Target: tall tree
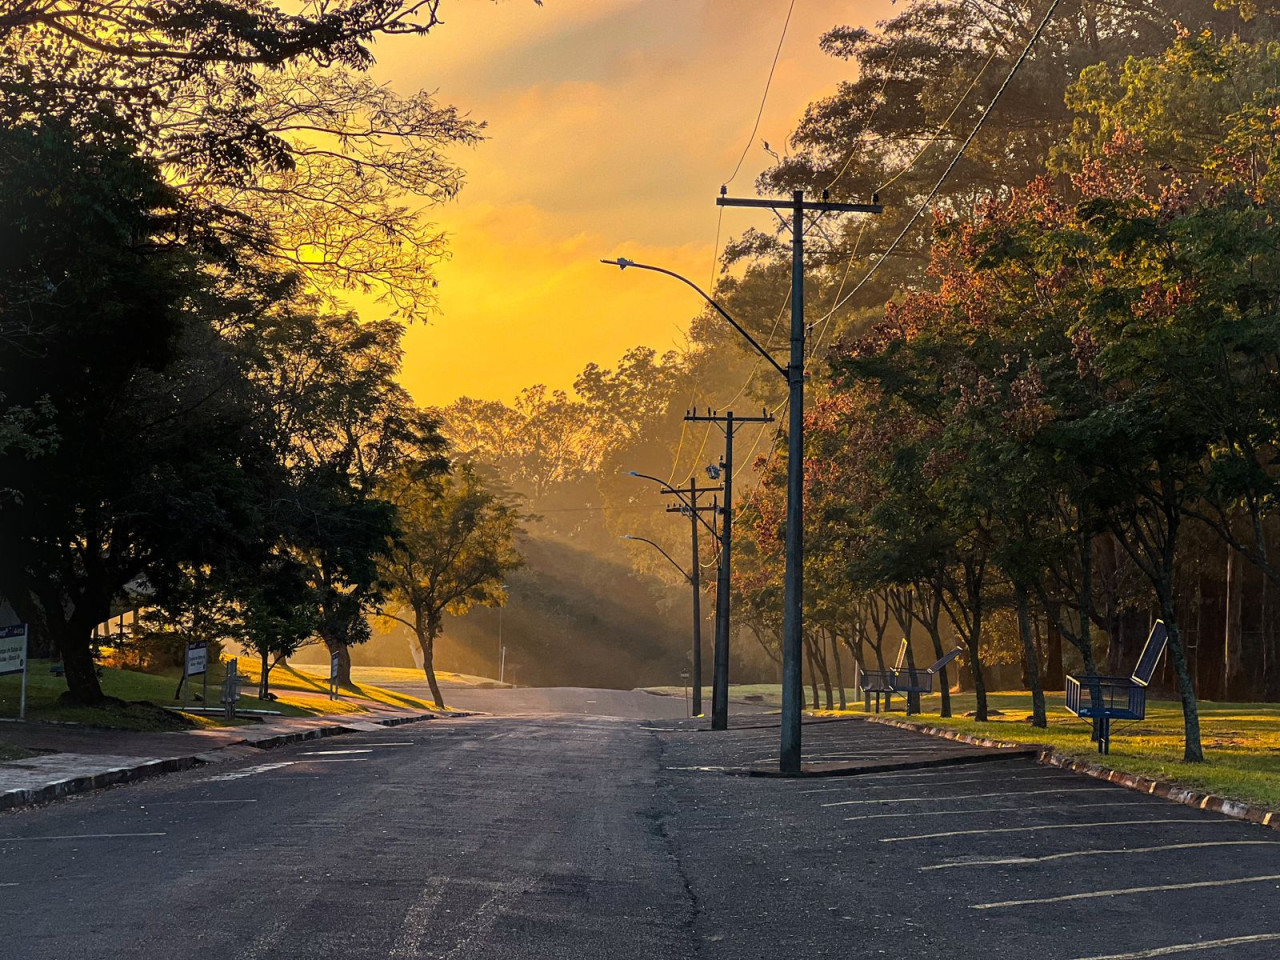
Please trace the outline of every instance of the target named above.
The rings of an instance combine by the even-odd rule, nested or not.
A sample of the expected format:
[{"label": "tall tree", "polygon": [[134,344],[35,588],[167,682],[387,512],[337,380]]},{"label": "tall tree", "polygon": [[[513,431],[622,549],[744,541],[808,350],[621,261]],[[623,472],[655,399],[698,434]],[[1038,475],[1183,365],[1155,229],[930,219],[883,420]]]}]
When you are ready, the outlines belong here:
[{"label": "tall tree", "polygon": [[436,705],[446,705],[434,669],[435,642],[443,630],[445,614],[460,615],[477,605],[499,606],[505,598],[504,577],[524,563],[516,544],[521,519],[517,510],[500,495],[486,488],[475,469],[464,464],[444,478],[423,477],[411,468],[398,472],[385,483],[385,495],[396,507],[400,528],[380,566],[388,603],[382,613],[412,629],[424,657],[424,670]]}]

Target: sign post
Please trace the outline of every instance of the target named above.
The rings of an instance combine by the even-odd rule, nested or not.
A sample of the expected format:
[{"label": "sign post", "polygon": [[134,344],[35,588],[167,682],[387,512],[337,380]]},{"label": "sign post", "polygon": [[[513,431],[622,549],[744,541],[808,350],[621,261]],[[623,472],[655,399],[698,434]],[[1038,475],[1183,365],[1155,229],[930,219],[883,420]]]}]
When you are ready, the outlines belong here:
[{"label": "sign post", "polygon": [[19,719],[25,719],[28,639],[28,627],[25,623],[0,629],[0,676],[21,673]]},{"label": "sign post", "polygon": [[337,699],[338,682],[340,667],[340,659],[337,653],[331,654],[330,673],[329,683],[330,687],[330,700]]},{"label": "sign post", "polygon": [[202,641],[187,644],[184,661],[183,690],[183,709],[187,709],[189,696],[189,681],[191,677],[199,675],[204,677],[206,702],[207,702],[207,643]]}]

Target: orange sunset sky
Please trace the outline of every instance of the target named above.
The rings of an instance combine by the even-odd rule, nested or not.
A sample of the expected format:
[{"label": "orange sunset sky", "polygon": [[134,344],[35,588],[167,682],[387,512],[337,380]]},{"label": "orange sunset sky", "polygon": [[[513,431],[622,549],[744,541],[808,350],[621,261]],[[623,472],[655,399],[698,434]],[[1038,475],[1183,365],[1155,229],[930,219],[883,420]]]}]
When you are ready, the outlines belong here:
[{"label": "orange sunset sky", "polygon": [[[425,87],[488,124],[486,143],[454,154],[469,175],[461,198],[429,213],[450,235],[453,258],[439,269],[440,316],[409,329],[404,382],[421,404],[445,404],[462,395],[509,400],[521,387],[538,382],[565,388],[588,361],[611,365],[627,348],[641,343],[662,350],[678,346],[699,302],[691,291],[668,279],[601,266],[598,259],[622,254],[677,270],[704,285],[710,280],[717,221],[714,199],[747,144],[790,0],[544,0],[450,0],[442,6],[443,25],[426,37],[380,42],[375,76],[403,92]],[[837,24],[871,23],[892,9],[887,1],[797,0],[759,129],[731,191],[751,195],[755,176],[770,162],[760,140],[780,151],[806,104],[851,76],[851,66],[819,51],[819,35]],[[725,212],[721,241],[754,223],[751,212]]]}]

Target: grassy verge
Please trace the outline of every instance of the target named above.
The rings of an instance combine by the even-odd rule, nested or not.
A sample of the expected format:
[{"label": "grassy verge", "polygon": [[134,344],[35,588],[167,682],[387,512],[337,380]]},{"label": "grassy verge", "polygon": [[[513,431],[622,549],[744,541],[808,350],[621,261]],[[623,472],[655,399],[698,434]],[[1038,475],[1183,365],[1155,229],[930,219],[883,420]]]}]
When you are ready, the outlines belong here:
[{"label": "grassy verge", "polygon": [[[1111,754],[1101,758],[1089,738],[1089,724],[1066,712],[1061,693],[1047,695],[1048,729],[1030,727],[1031,697],[1026,691],[992,693],[988,704],[1002,713],[984,724],[962,716],[976,706],[972,693],[952,696],[954,718],[939,719],[940,696],[923,697],[921,722],[979,736],[1028,744],[1048,744],[1065,756],[1098,762],[1117,770],[1176,782],[1193,789],[1280,809],[1280,704],[1200,702],[1202,740],[1208,760],[1202,764],[1182,763],[1183,742],[1181,704],[1175,701],[1151,701],[1144,721],[1113,723]],[[901,698],[896,698],[895,717],[901,717]],[[845,714],[862,714],[861,702]],[[841,715],[841,711],[818,711],[827,715]]]},{"label": "grassy verge", "polygon": [[[415,668],[352,666],[352,680],[360,684],[384,685],[391,684],[426,684],[426,679],[423,670]],[[441,685],[490,689],[495,688],[508,688],[512,685],[489,678],[445,671],[437,671],[437,679]],[[295,669],[317,677],[328,677],[328,663],[301,662],[295,659],[289,662]]]},{"label": "grassy verge", "polygon": [[[30,660],[27,681],[27,718],[34,721],[71,722],[111,728],[150,731],[175,730],[222,723],[221,719],[171,712],[163,707],[182,705],[175,697],[179,673],[175,670],[170,675],[145,673],[103,667],[101,671],[101,684],[105,695],[123,703],[110,702],[99,708],[63,704],[59,699],[66,690],[65,680],[50,673],[51,660]],[[0,717],[16,717],[19,709],[20,676],[0,676]],[[314,711],[286,705],[282,706],[247,697],[240,702],[242,708],[276,710],[287,716],[305,716]],[[221,674],[210,677],[209,694],[212,705],[218,705]],[[192,687],[198,693],[201,688],[198,679]]]},{"label": "grassy verge", "polygon": [[[59,699],[66,689],[65,680],[50,673],[50,660],[31,660],[27,684],[27,716],[29,720],[67,722],[118,729],[160,731],[226,724],[222,717],[175,713],[164,708],[182,705],[176,697],[179,675],[177,670],[156,674],[103,667],[100,680],[105,694],[114,700],[100,707],[70,706]],[[241,696],[240,709],[273,711],[288,717],[365,712],[371,705],[430,710],[428,701],[361,681],[343,692],[341,699],[329,701],[326,679],[283,665],[272,672],[272,690],[280,699],[265,702],[252,696]],[[16,676],[0,677],[0,717],[16,717],[19,709],[20,677]],[[221,671],[210,675],[209,690],[210,706],[218,706],[222,678]],[[247,694],[256,690],[257,675],[250,669],[242,689]],[[198,678],[193,683],[192,705],[203,688]]]},{"label": "grassy verge", "polygon": [[0,762],[3,762],[24,759],[34,755],[31,751],[26,750],[8,742],[0,740]]},{"label": "grassy verge", "polygon": [[[352,668],[352,686],[341,688],[339,700],[329,700],[328,665],[282,664],[271,671],[271,691],[281,698],[276,702],[300,706],[308,706],[316,712],[331,713],[347,713],[362,712],[371,704],[396,708],[430,710],[437,709],[432,702],[378,685],[367,678],[373,671],[385,682],[395,682],[394,678],[386,679],[387,668]],[[258,675],[252,663],[241,668],[256,684]],[[420,671],[404,671],[414,674],[417,680],[425,680]]]}]

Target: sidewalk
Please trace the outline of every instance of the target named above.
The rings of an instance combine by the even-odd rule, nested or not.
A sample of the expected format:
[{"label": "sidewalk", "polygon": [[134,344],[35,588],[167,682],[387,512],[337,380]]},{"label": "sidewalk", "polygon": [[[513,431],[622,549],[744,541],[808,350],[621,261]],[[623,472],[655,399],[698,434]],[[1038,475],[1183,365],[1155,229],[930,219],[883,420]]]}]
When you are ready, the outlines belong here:
[{"label": "sidewalk", "polygon": [[374,706],[364,713],[276,719],[251,726],[210,728],[168,732],[143,732],[101,729],[65,724],[7,722],[0,724],[0,737],[13,745],[34,752],[36,756],[0,763],[0,810],[43,802],[65,795],[185,769],[202,764],[235,760],[282,744],[433,719],[442,714]]}]

